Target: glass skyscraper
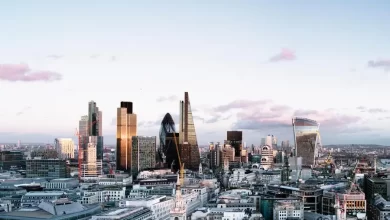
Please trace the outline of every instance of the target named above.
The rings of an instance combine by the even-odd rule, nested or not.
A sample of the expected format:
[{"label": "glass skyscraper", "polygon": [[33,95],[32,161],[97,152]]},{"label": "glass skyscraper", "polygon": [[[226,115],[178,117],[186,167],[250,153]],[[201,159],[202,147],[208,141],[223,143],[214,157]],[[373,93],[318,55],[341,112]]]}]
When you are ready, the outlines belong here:
[{"label": "glass skyscraper", "polygon": [[182,158],[181,154],[180,157],[185,160],[181,161],[185,164],[186,168],[196,170],[199,168],[200,160],[200,154],[199,150],[194,122],[191,109],[191,104],[190,104],[188,92],[185,92],[184,101],[180,101],[180,115],[179,134],[179,138],[181,146],[186,148],[185,153],[183,148],[183,154],[186,154],[186,159]]},{"label": "glass skyscraper", "polygon": [[[168,147],[172,146],[172,144],[168,142],[170,141],[174,141],[173,139],[168,141],[167,140],[167,134],[176,132],[175,125],[175,124],[170,114],[168,113],[166,113],[161,123],[161,126],[159,132],[159,136],[160,146],[158,152],[158,160],[161,162],[166,162],[166,158],[170,156],[171,155],[167,155]],[[174,142],[173,145],[174,147]]]},{"label": "glass skyscraper", "polygon": [[319,123],[313,120],[305,118],[296,118],[298,117],[292,119],[292,123],[294,135],[295,147],[295,153],[297,157],[302,157],[302,166],[310,166],[315,165],[315,158],[318,154],[319,130]]},{"label": "glass skyscraper", "polygon": [[132,137],[137,135],[137,115],[133,113],[133,102],[121,102],[119,108],[117,108],[117,132],[116,136],[117,138],[117,142],[116,147],[117,145],[116,154],[117,154],[116,161],[116,169],[122,171],[131,172],[132,160]]}]

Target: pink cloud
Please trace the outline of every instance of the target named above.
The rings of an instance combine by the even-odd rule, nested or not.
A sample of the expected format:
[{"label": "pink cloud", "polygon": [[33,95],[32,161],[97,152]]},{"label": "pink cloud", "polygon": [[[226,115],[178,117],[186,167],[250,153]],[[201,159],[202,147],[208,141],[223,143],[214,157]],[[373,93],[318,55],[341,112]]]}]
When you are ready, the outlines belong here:
[{"label": "pink cloud", "polygon": [[269,61],[272,62],[287,61],[291,61],[296,59],[296,57],[295,52],[289,49],[282,49],[280,53],[277,54],[272,57],[271,57]]},{"label": "pink cloud", "polygon": [[62,78],[61,74],[55,72],[49,71],[32,71],[28,65],[26,64],[0,64],[0,80],[15,82],[20,81],[28,82],[35,81],[54,81],[61,80]]}]

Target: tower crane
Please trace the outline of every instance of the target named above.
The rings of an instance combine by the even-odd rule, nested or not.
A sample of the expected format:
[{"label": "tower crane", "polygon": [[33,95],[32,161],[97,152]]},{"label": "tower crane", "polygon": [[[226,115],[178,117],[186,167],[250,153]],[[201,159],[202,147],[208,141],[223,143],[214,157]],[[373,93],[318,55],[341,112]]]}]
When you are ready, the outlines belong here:
[{"label": "tower crane", "polygon": [[[75,136],[76,135],[78,139],[78,174],[79,182],[81,179],[81,175],[82,171],[81,169],[82,159],[81,155],[84,154],[84,150],[82,150],[81,143],[81,137],[80,132],[76,127],[76,132]],[[96,124],[97,121],[94,121],[90,124],[88,124],[87,131],[90,130],[91,127],[95,124]]]},{"label": "tower crane", "polygon": [[173,136],[176,149],[178,157],[179,166],[180,172],[179,170],[180,174],[180,177],[179,175],[180,180],[180,184],[183,185],[184,181],[184,163],[181,162],[181,158],[179,149],[176,138],[176,134],[177,133],[173,132]]}]

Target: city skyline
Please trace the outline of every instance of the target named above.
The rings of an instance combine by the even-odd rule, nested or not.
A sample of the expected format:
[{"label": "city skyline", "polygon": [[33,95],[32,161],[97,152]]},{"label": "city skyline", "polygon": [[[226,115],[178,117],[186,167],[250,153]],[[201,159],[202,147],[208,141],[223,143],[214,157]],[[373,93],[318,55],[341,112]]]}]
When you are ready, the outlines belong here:
[{"label": "city skyline", "polygon": [[[325,0],[315,4],[304,1],[289,6],[281,1],[241,3],[230,1],[217,1],[213,4],[200,3],[195,4],[172,1],[177,4],[146,3],[108,2],[93,1],[70,1],[59,3],[48,1],[37,1],[33,3],[15,0],[0,3],[0,25],[8,34],[0,36],[0,94],[0,101],[5,107],[0,110],[0,142],[53,142],[56,137],[77,139],[74,134],[81,116],[85,115],[86,103],[92,100],[99,104],[99,111],[103,112],[102,132],[106,144],[115,144],[117,104],[124,99],[134,103],[138,120],[137,135],[158,136],[161,121],[167,112],[171,114],[175,124],[179,124],[179,101],[182,93],[188,91],[191,96],[191,104],[199,145],[225,140],[226,130],[243,130],[243,142],[258,145],[266,135],[273,134],[279,139],[279,146],[282,140],[293,140],[292,117],[306,117],[319,122],[323,144],[363,143],[390,144],[390,137],[388,125],[390,118],[390,105],[385,102],[389,92],[390,46],[387,42],[390,34],[385,21],[390,19],[388,1],[377,1],[375,5],[362,1],[329,2]],[[309,19],[301,14],[314,15]]]}]

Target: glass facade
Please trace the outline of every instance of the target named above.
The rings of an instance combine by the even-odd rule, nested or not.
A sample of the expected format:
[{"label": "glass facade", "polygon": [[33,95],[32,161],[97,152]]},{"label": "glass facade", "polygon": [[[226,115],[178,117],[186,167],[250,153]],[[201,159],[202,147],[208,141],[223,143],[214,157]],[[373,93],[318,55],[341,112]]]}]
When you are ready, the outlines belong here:
[{"label": "glass facade", "polygon": [[234,148],[235,152],[235,157],[241,157],[242,145],[242,131],[227,131],[227,140],[230,145]]},{"label": "glass facade", "polygon": [[318,153],[318,148],[317,144],[319,140],[319,123],[313,120],[305,118],[293,118],[292,122],[294,134],[295,144],[295,152],[298,157],[302,157],[302,166],[311,166],[315,164],[315,158]]},{"label": "glass facade", "polygon": [[156,136],[133,136],[132,139],[132,162],[131,171],[133,176],[135,177],[141,171],[146,169],[155,168],[156,163],[155,159],[156,149]]},{"label": "glass facade", "polygon": [[185,152],[185,154],[189,154],[191,155],[188,161],[184,161],[186,168],[196,170],[199,168],[200,160],[200,155],[197,140],[196,132],[190,103],[189,98],[188,92],[185,93],[184,101],[180,101],[180,118],[179,135],[180,145],[185,144],[189,152]]},{"label": "glass facade", "polygon": [[[167,134],[171,133],[175,133],[175,125],[173,120],[170,114],[168,112],[164,117],[161,123],[160,131],[159,132],[159,136],[160,146],[158,152],[158,157],[157,157],[160,162],[164,162],[164,158],[166,159],[167,155],[168,147],[172,145],[175,146],[173,142],[173,144],[169,143],[169,141],[167,143]],[[174,140],[169,140],[171,141],[173,141]]]},{"label": "glass facade", "polygon": [[132,137],[137,135],[137,115],[133,113],[133,106],[131,102],[121,102],[121,107],[117,109],[117,134],[116,132],[117,140],[117,147],[116,151],[117,155],[116,160],[117,160],[116,169],[118,170],[130,172],[131,168],[132,148]]}]

